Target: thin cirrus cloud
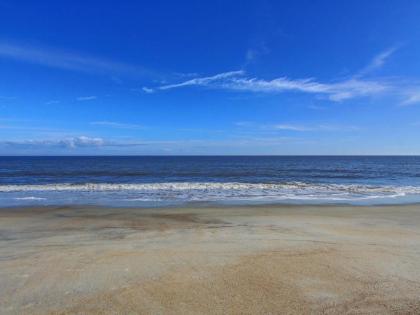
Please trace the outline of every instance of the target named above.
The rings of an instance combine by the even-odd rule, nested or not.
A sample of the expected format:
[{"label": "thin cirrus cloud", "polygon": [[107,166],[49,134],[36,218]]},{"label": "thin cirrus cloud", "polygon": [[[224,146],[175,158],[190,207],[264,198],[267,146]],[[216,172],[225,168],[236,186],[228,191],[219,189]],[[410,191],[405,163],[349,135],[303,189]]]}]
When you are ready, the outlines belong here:
[{"label": "thin cirrus cloud", "polygon": [[407,96],[405,100],[400,104],[404,106],[407,105],[414,105],[412,104],[420,103],[420,85],[419,87],[416,91],[415,89],[407,92]]},{"label": "thin cirrus cloud", "polygon": [[280,124],[272,126],[273,129],[280,130],[298,131],[310,131],[314,129],[311,127],[301,125],[283,124]]},{"label": "thin cirrus cloud", "polygon": [[318,82],[310,78],[293,80],[286,77],[282,77],[268,81],[254,78],[235,78],[229,82],[224,83],[222,87],[229,89],[235,90],[257,92],[300,92],[312,94],[326,95],[331,101],[340,101],[356,97],[373,95],[381,93],[388,89],[386,84],[380,82],[352,79],[334,83],[324,83]]},{"label": "thin cirrus cloud", "polygon": [[329,82],[320,82],[313,78],[306,78],[294,79],[284,76],[269,80],[252,77],[248,76],[244,70],[224,72],[211,76],[193,78],[185,81],[173,84],[168,84],[155,87],[143,87],[143,91],[147,93],[194,86],[237,91],[260,93],[276,93],[293,92],[311,94],[319,96],[323,96],[334,102],[338,102],[359,97],[368,97],[388,95],[397,96],[401,99],[400,103],[404,105],[418,103],[420,103],[420,99],[418,89],[413,89],[413,83],[406,82],[377,77],[372,79],[365,78],[367,75],[383,67],[388,59],[396,52],[399,47],[395,46],[384,51],[375,56],[368,65],[356,74],[345,79],[337,80],[333,80]]},{"label": "thin cirrus cloud", "polygon": [[254,131],[264,131],[262,132],[271,131],[289,131],[298,132],[321,131],[357,131],[362,129],[358,126],[348,125],[332,124],[328,123],[318,124],[304,124],[288,123],[266,124],[260,124],[252,122],[246,121],[248,122],[236,122],[234,125],[242,129],[251,129]]},{"label": "thin cirrus cloud", "polygon": [[163,85],[154,89],[143,87],[144,91],[152,92],[155,90],[166,90],[183,87],[190,86],[209,86],[213,84],[217,85],[230,80],[238,76],[242,76],[246,73],[242,70],[237,71],[233,71],[217,74],[212,76],[202,77],[191,79],[180,83],[174,84]]},{"label": "thin cirrus cloud", "polygon": [[97,99],[97,97],[95,96],[80,96],[82,97],[77,97],[76,100],[79,101],[89,101]]},{"label": "thin cirrus cloud", "polygon": [[145,129],[145,127],[141,125],[137,124],[123,123],[119,122],[107,121],[95,121],[90,123],[90,124],[96,126],[100,126],[113,128],[124,129],[134,129],[132,130],[139,129]]},{"label": "thin cirrus cloud", "polygon": [[47,105],[59,104],[61,102],[58,100],[50,100],[44,103]]},{"label": "thin cirrus cloud", "polygon": [[137,76],[160,76],[155,72],[139,66],[113,61],[98,57],[90,56],[83,54],[44,47],[38,47],[6,42],[0,42],[0,58],[8,59],[61,69],[89,73],[116,74],[123,74]]},{"label": "thin cirrus cloud", "polygon": [[299,92],[312,94],[325,95],[332,101],[340,101],[356,97],[374,95],[379,94],[387,90],[390,87],[384,82],[369,80],[362,80],[354,78],[342,81],[330,83],[326,83],[318,82],[312,78],[298,79],[290,79],[286,77],[282,77],[271,80],[267,80],[247,77],[245,71],[233,71],[217,74],[213,76],[203,77],[197,78],[174,84],[164,85],[154,88],[145,87],[142,89],[149,93],[160,90],[167,90],[190,86],[198,86],[238,91],[257,92]]},{"label": "thin cirrus cloud", "polygon": [[394,46],[382,52],[375,56],[372,60],[366,67],[359,71],[359,73],[354,77],[358,77],[366,75],[374,71],[383,67],[388,59],[397,51],[399,47],[398,46]]},{"label": "thin cirrus cloud", "polygon": [[270,128],[280,130],[296,131],[300,132],[311,131],[355,131],[360,130],[360,128],[356,126],[340,125],[322,124],[316,125],[304,125],[284,124],[278,124],[274,125],[268,127]]}]

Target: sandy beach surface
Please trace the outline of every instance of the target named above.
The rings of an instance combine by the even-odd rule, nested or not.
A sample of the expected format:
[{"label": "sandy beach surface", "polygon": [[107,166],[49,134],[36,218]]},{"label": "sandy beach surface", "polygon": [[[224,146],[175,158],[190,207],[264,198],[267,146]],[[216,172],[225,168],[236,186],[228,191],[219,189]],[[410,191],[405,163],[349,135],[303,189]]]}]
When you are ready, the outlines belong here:
[{"label": "sandy beach surface", "polygon": [[185,208],[149,209],[78,207],[52,207],[0,209],[0,314],[420,314],[420,205],[370,207],[328,206],[191,207]]}]

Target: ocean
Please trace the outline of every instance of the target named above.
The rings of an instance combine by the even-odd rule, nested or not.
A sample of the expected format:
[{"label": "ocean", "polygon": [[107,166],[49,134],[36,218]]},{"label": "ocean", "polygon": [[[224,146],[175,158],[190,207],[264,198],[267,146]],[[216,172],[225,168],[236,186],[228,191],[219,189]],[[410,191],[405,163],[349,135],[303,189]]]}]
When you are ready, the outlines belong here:
[{"label": "ocean", "polygon": [[0,207],[30,205],[73,205],[77,204],[96,205],[145,207],[181,205],[195,203],[234,204],[273,204],[277,203],[296,204],[387,204],[420,202],[420,156],[199,156],[123,156],[107,157],[100,157],[0,157]]}]

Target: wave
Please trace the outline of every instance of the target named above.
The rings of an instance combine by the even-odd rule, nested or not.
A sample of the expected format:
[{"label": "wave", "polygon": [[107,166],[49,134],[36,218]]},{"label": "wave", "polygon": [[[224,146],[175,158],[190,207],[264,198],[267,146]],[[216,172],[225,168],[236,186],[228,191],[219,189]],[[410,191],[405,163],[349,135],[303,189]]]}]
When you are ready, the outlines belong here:
[{"label": "wave", "polygon": [[138,183],[134,184],[124,183],[119,184],[111,183],[96,183],[74,184],[65,183],[36,185],[0,185],[0,193],[41,192],[69,192],[92,193],[120,192],[129,194],[135,198],[145,198],[159,200],[181,199],[186,200],[211,200],[232,198],[237,199],[253,199],[264,198],[268,200],[281,199],[318,199],[341,200],[366,199],[387,197],[395,198],[410,195],[420,195],[420,187],[412,186],[390,186],[351,184],[334,184],[293,182],[283,183],[250,183],[230,182],[226,183],[216,182],[167,182],[165,183]]},{"label": "wave", "polygon": [[13,198],[16,200],[46,200],[46,198],[38,197],[28,196],[30,197],[19,197]]}]

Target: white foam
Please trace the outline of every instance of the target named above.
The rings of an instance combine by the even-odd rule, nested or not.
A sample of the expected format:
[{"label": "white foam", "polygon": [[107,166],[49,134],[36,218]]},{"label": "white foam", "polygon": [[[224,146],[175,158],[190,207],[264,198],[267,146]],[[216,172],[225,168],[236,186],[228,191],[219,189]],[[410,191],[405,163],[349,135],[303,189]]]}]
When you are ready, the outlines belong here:
[{"label": "white foam", "polygon": [[46,198],[36,197],[30,196],[28,197],[19,197],[13,198],[16,200],[46,200]]},{"label": "white foam", "polygon": [[[291,182],[275,184],[265,183],[245,183],[231,182],[227,183],[213,182],[168,182],[162,183],[115,184],[105,183],[70,184],[66,183],[39,185],[0,185],[0,193],[43,192],[53,192],[108,193],[128,193],[131,200],[189,200],[194,201],[201,200],[240,199],[256,199],[279,200],[295,199],[304,200],[344,200],[385,198],[395,198],[410,195],[420,195],[420,187],[412,186],[382,186],[347,184],[335,184]],[[21,200],[40,200],[43,198],[23,196]]]}]

